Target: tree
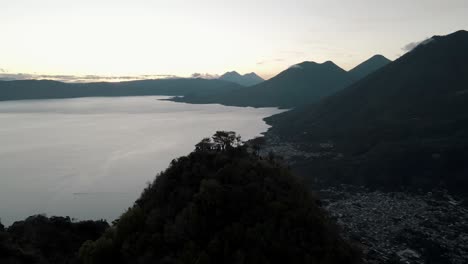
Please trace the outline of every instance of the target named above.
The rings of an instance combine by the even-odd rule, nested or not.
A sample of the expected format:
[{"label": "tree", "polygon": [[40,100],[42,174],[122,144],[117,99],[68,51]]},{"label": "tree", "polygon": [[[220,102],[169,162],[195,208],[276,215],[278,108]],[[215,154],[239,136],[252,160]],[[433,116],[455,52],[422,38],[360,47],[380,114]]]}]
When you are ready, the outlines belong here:
[{"label": "tree", "polygon": [[241,143],[241,137],[234,132],[232,131],[217,131],[212,137],[214,142],[218,148],[218,150],[226,150],[226,149],[239,146]]},{"label": "tree", "polygon": [[255,154],[258,155],[262,146],[265,145],[266,142],[265,137],[257,137],[249,141],[249,144],[252,148]]},{"label": "tree", "polygon": [[211,149],[213,146],[213,144],[210,138],[207,137],[207,138],[202,139],[200,142],[195,145],[196,149],[196,151],[204,151],[211,150]]}]

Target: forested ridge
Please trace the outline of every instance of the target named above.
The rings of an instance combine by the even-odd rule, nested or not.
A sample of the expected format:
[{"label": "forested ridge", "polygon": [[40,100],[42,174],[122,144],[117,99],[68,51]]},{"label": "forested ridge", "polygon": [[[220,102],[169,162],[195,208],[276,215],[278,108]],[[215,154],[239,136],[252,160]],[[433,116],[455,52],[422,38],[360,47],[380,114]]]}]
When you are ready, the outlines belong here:
[{"label": "forested ridge", "polygon": [[148,185],[133,207],[128,209],[102,237],[95,241],[88,241],[81,247],[80,254],[84,263],[103,263],[109,261],[114,263],[358,263],[358,252],[340,237],[336,228],[330,221],[324,211],[316,204],[317,200],[304,188],[298,180],[271,155],[267,158],[262,158],[256,155],[255,149],[246,145],[238,145],[240,139],[233,133],[219,132],[211,139],[205,139],[197,145],[197,150],[184,157],[173,160],[169,168],[157,176],[154,182]]},{"label": "forested ridge", "polygon": [[338,229],[319,205],[320,203],[282,163],[281,159],[272,154],[262,157],[258,155],[261,139],[245,143],[233,132],[218,131],[212,138],[206,138],[196,145],[194,151],[188,155],[173,160],[168,169],[160,173],[145,189],[138,200],[110,226],[104,221],[92,221],[76,222],[67,217],[47,217],[40,215],[16,222],[6,229],[0,225],[0,263],[197,263],[201,264],[214,263],[359,263],[360,252],[340,236]]}]

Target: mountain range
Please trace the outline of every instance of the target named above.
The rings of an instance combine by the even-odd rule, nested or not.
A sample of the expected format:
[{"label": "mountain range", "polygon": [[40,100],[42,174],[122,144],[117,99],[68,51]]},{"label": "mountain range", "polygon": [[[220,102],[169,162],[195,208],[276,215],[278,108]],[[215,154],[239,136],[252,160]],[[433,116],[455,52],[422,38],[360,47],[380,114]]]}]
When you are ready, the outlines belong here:
[{"label": "mountain range", "polygon": [[[277,143],[298,149],[289,167],[305,179],[305,183],[316,185],[323,183],[347,183],[381,189],[428,191],[440,188],[466,197],[468,179],[468,31],[459,31],[446,36],[434,36],[393,62],[389,62],[381,56],[375,56],[348,72],[329,61],[324,63],[305,62],[292,66],[271,79],[247,88],[231,81],[192,79],[156,80],[114,83],[69,84],[50,81],[22,81],[0,82],[0,100],[63,98],[91,96],[162,95],[186,95],[181,100],[255,106],[274,106],[294,108],[290,111],[265,119],[272,127],[265,136],[267,140],[279,138]],[[0,224],[0,263],[296,263],[362,263],[359,250],[341,236],[334,222],[351,221],[353,215],[338,215],[334,221],[321,206],[328,202],[317,200],[274,154],[263,155],[253,141],[242,143],[234,132],[218,131],[213,137],[203,139],[189,155],[176,159],[145,188],[139,199],[109,227],[104,221],[76,222],[67,217],[32,216],[7,228]],[[409,263],[400,256],[408,253],[415,262],[439,262],[437,258],[449,252],[434,241],[434,233],[420,234],[421,239],[409,240],[414,223],[405,222],[397,239],[404,249],[393,253],[384,263]],[[393,232],[403,220],[399,211],[394,215],[383,215],[376,209],[384,200],[378,200],[370,210],[378,212],[379,218],[367,218],[356,226],[362,230],[381,222]],[[466,233],[466,221],[456,222],[447,212],[459,204],[449,195],[448,206],[436,212],[437,217],[456,227],[459,234],[442,234],[449,240]],[[418,206],[412,206],[405,197],[404,204],[412,214],[422,219],[422,224],[433,231],[437,230],[433,220],[419,213],[429,207],[427,203],[441,203],[437,198],[425,201],[415,200]],[[368,245],[359,232],[348,233],[369,256],[380,254],[368,246],[374,244],[380,230],[376,230]],[[354,214],[366,214],[363,200],[347,202],[344,206],[355,207]],[[424,259],[411,248],[423,252],[434,251],[432,258]],[[460,263],[464,263],[467,255],[461,255]],[[393,203],[386,203],[394,214]],[[405,193],[390,193],[397,197]]]},{"label": "mountain range", "polygon": [[193,95],[182,98],[177,98],[174,100],[192,103],[219,103],[227,105],[242,106],[292,108],[317,102],[321,99],[334,93],[348,86],[357,80],[377,70],[390,61],[383,56],[379,55],[371,58],[358,66],[349,72],[344,70],[332,62],[328,61],[323,63],[309,62],[303,62],[292,66],[270,79],[256,85],[250,87],[227,91],[221,91],[204,96]]},{"label": "mountain range", "polygon": [[[344,70],[329,60],[323,63],[303,62],[292,66],[271,79],[249,87],[222,80],[184,79],[157,80],[111,83],[68,84],[48,81],[22,81],[0,82],[0,100],[60,98],[91,96],[160,95],[184,95],[173,100],[194,103],[219,103],[229,105],[262,107],[270,105],[294,110],[266,119],[273,127],[269,133],[277,135],[285,142],[292,142],[313,154],[326,152],[330,160],[319,154],[320,159],[307,159],[296,163],[295,169],[305,176],[312,175],[328,180],[388,187],[414,186],[425,187],[442,186],[456,190],[468,185],[468,167],[463,164],[468,158],[468,50],[468,31],[459,31],[446,36],[434,36],[392,63],[380,55],[376,55],[349,71]],[[325,144],[334,147],[326,151],[321,147]],[[235,72],[224,76],[236,76]]]},{"label": "mountain range", "polygon": [[[459,31],[447,36],[435,36],[400,58],[339,92],[317,103],[266,119],[273,127],[270,133],[279,135],[286,141],[295,142],[311,152],[326,153],[331,158],[310,159],[296,165],[296,169],[308,177],[315,175],[329,180],[333,178],[341,182],[345,182],[398,188],[411,186],[421,188],[445,187],[454,190],[463,191],[468,185],[468,167],[466,163],[468,154],[468,31]],[[321,147],[324,143],[334,148],[325,150]]]},{"label": "mountain range", "polygon": [[68,83],[46,80],[30,80],[8,81],[0,81],[0,101],[11,100],[34,99],[71,98],[82,97],[105,96],[131,96],[154,95],[181,96],[179,95],[205,96],[222,91],[235,90],[243,87],[241,85],[226,81],[213,79],[211,80],[199,78],[182,78],[178,79],[162,79],[133,81],[113,83],[109,82],[87,83]]},{"label": "mountain range", "polygon": [[193,103],[218,103],[237,106],[274,107],[292,108],[313,103],[348,86],[356,80],[382,67],[388,60],[379,55],[373,57],[349,72],[342,69],[331,61],[323,63],[303,62],[290,67],[271,79],[264,81],[254,73],[242,75],[234,71],[225,73],[218,79],[186,78],[178,78],[132,81],[114,83],[106,82],[84,83],[69,83],[47,80],[0,81],[0,101],[7,100],[38,99],[88,97],[97,96],[129,96],[152,95],[180,96],[172,100]]},{"label": "mountain range", "polygon": [[259,76],[255,73],[254,72],[242,75],[235,71],[230,71],[232,72],[227,72],[217,79],[231,82],[236,83],[243,86],[252,86],[260,83],[264,81],[264,79]]}]

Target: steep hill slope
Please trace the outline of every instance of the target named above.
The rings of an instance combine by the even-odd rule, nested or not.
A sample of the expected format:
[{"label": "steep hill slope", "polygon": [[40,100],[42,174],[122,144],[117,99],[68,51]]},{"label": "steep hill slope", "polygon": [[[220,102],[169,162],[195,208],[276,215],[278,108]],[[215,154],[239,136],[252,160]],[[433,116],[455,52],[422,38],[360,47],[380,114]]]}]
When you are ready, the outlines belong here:
[{"label": "steep hill slope", "polygon": [[234,134],[220,132],[214,138],[214,142],[206,139],[199,143],[196,151],[187,156],[174,160],[169,168],[158,176],[154,182],[147,187],[133,207],[120,217],[116,225],[97,241],[85,243],[80,250],[84,263],[266,263],[357,263],[358,259],[356,252],[340,238],[322,210],[316,204],[311,196],[289,172],[272,159],[267,160],[250,153],[245,147],[233,147],[235,140]]},{"label": "steep hill slope", "polygon": [[460,191],[468,185],[468,105],[468,32],[460,31],[447,36],[437,36],[375,73],[319,103],[270,118],[269,122],[274,125],[272,132],[288,140],[297,142],[310,151],[320,151],[320,143],[327,142],[332,143],[334,155],[332,159],[319,162],[315,159],[304,160],[302,169],[305,174],[321,175],[326,178],[338,178],[345,181],[389,187],[411,186],[420,187],[448,187]]}]

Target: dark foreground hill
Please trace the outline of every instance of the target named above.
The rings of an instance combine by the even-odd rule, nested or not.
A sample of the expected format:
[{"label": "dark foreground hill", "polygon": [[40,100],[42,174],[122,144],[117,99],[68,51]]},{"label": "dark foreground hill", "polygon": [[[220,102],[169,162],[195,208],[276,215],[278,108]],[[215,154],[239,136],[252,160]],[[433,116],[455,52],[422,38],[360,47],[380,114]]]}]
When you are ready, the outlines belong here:
[{"label": "dark foreground hill", "polygon": [[447,36],[436,36],[399,59],[342,91],[316,104],[273,117],[268,120],[273,126],[272,132],[287,140],[295,142],[311,153],[321,154],[303,161],[296,167],[305,174],[347,182],[387,187],[411,186],[417,188],[446,187],[463,193],[468,185],[468,105],[468,32],[460,31]]},{"label": "dark foreground hill", "polygon": [[218,103],[228,105],[262,107],[273,106],[287,108],[291,108],[316,102],[323,98],[336,92],[351,84],[353,81],[352,77],[344,70],[339,67],[332,62],[329,61],[321,64],[313,62],[304,62],[293,66],[282,72],[276,76],[255,86],[213,94],[206,96],[186,96],[175,100],[192,103]]},{"label": "dark foreground hill", "polygon": [[83,97],[110,96],[132,96],[155,95],[182,96],[194,95],[199,96],[204,96],[222,91],[226,91],[238,89],[243,87],[235,83],[219,80],[193,79],[188,78],[186,79],[167,79],[149,80],[133,81],[114,83],[103,82],[99,83],[67,83],[45,80],[0,81],[0,101],[11,100],[36,99],[72,98]]},{"label": "dark foreground hill", "polygon": [[168,169],[157,176],[156,180],[148,186],[133,206],[117,220],[115,225],[98,240],[85,243],[79,251],[84,263],[254,263],[357,263],[356,251],[341,239],[323,211],[316,204],[314,199],[288,171],[272,159],[263,159],[248,151],[246,147],[233,147],[237,141],[233,133],[218,133],[213,138],[215,142],[206,139],[197,145],[197,151],[173,161]]},{"label": "dark foreground hill", "polygon": [[239,84],[243,86],[252,86],[260,83],[264,81],[264,79],[263,79],[255,73],[254,72],[242,75],[235,71],[230,71],[232,72],[227,72],[217,79],[227,81]]},{"label": "dark foreground hill", "polygon": [[92,221],[72,222],[70,218],[66,217],[52,217],[48,218],[44,216],[39,215],[29,217],[25,220],[16,222],[11,226],[5,229],[0,223],[0,263],[5,264],[46,264],[79,263],[78,255],[78,251],[83,242],[96,239],[102,235],[109,226],[106,221]]}]

